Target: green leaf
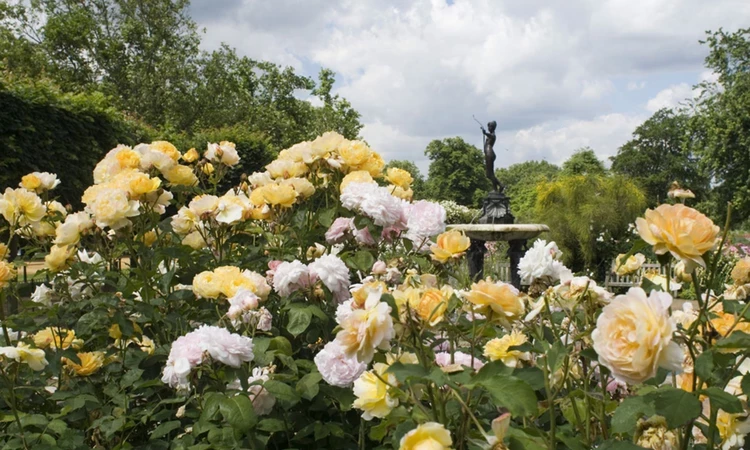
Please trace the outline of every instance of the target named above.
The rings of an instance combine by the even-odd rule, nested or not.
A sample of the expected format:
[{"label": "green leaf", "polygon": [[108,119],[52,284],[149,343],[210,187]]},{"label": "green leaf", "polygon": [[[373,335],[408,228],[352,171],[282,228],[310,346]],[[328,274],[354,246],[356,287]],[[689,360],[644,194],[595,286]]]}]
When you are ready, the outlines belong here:
[{"label": "green leaf", "polygon": [[498,375],[490,379],[482,381],[481,384],[491,395],[495,403],[508,409],[514,417],[520,417],[536,414],[538,409],[537,404],[537,399],[534,391],[528,383],[514,377],[506,375]]},{"label": "green leaf", "polygon": [[327,228],[331,226],[335,218],[337,212],[335,207],[333,208],[329,208],[322,211],[318,213],[318,222],[323,226]]},{"label": "green leaf", "polygon": [[307,329],[311,322],[312,316],[312,312],[306,307],[294,307],[289,310],[288,315],[287,331],[295,337],[302,333]]},{"label": "green leaf", "polygon": [[699,393],[709,397],[712,405],[718,407],[728,413],[734,414],[743,412],[744,410],[740,401],[736,396],[730,394],[719,388],[714,386],[700,391]]},{"label": "green leaf", "polygon": [[292,356],[292,348],[291,344],[287,338],[280,336],[278,336],[271,339],[268,349],[273,350],[277,352],[288,356]]},{"label": "green leaf", "polygon": [[396,362],[390,366],[386,372],[391,373],[402,383],[406,382],[410,378],[426,378],[430,373],[428,369],[419,364],[404,364],[400,362]]},{"label": "green leaf", "polygon": [[471,379],[471,382],[466,386],[469,387],[479,384],[492,379],[497,376],[504,375],[510,375],[513,371],[513,369],[506,366],[499,360],[485,364]]},{"label": "green leaf", "polygon": [[745,395],[750,396],[750,373],[744,375],[741,381],[741,385],[742,391]]},{"label": "green leaf", "polygon": [[750,334],[747,334],[741,331],[734,331],[728,336],[723,338],[717,342],[715,346],[716,348],[733,349],[745,349],[750,348]]},{"label": "green leaf", "polygon": [[547,365],[549,369],[550,373],[555,373],[563,364],[567,355],[567,348],[562,342],[558,340],[550,347],[546,354],[547,360]]},{"label": "green leaf", "polygon": [[32,427],[36,427],[43,428],[47,425],[49,421],[44,415],[38,414],[31,414],[25,415],[20,417],[20,423],[23,428]]},{"label": "green leaf", "polygon": [[364,250],[360,250],[350,259],[350,263],[354,268],[359,270],[365,273],[369,273],[375,261],[375,259],[370,251]]},{"label": "green leaf", "polygon": [[251,429],[257,422],[257,416],[254,411],[252,403],[248,396],[244,395],[237,395],[229,398],[224,398],[219,405],[219,409],[222,415],[232,428],[242,433],[244,433]]},{"label": "green leaf", "polygon": [[284,423],[282,420],[270,418],[267,418],[260,421],[257,426],[257,429],[271,433],[284,431],[286,428]]},{"label": "green leaf", "polygon": [[282,382],[275,380],[268,380],[263,385],[265,389],[269,391],[285,409],[289,409],[295,405],[300,401],[300,396],[288,385]]},{"label": "green leaf", "polygon": [[319,384],[322,379],[321,373],[317,372],[312,372],[302,377],[298,382],[296,386],[296,391],[303,399],[311,400],[318,394],[319,390]]},{"label": "green leaf", "polygon": [[548,448],[544,439],[539,436],[535,436],[524,430],[518,428],[510,427],[507,432],[507,438],[509,443],[508,448],[511,450],[544,450]]},{"label": "green leaf", "polygon": [[628,397],[617,407],[612,418],[612,431],[615,433],[632,435],[635,431],[638,419],[651,416],[655,414],[653,402],[646,397],[642,396]]},{"label": "green leaf", "polygon": [[698,417],[701,413],[702,409],[701,401],[692,393],[671,387],[664,387],[647,394],[648,398],[653,401],[655,413],[665,418],[670,429],[679,427]]},{"label": "green leaf", "polygon": [[151,440],[160,438],[167,435],[172,431],[181,428],[181,422],[178,420],[174,420],[172,421],[164,422],[157,426],[154,430],[149,436]]}]

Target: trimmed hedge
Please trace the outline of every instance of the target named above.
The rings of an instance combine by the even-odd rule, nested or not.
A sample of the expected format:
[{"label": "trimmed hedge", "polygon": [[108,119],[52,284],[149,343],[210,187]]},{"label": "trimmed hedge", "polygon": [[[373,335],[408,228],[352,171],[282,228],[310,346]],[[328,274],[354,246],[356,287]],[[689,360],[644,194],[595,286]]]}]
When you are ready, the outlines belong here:
[{"label": "trimmed hedge", "polygon": [[62,182],[56,193],[63,203],[79,206],[83,190],[93,182],[93,169],[104,154],[119,143],[131,145],[143,141],[149,141],[149,133],[146,128],[113,109],[104,95],[100,93],[72,94],[62,93],[50,84],[15,80],[4,78],[0,83],[0,191],[4,191],[6,187],[17,187],[23,175],[35,171],[56,173]]}]

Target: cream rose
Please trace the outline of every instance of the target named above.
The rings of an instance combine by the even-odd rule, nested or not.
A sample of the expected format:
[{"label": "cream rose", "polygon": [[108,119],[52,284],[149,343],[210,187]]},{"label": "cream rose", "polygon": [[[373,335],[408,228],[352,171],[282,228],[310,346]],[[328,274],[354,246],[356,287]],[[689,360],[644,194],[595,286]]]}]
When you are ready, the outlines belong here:
[{"label": "cream rose", "polygon": [[625,254],[621,254],[617,256],[616,261],[616,270],[617,275],[623,276],[628,275],[634,273],[639,270],[645,261],[645,257],[642,253],[638,253],[630,256],[627,260],[623,261]]},{"label": "cream rose", "polygon": [[677,343],[672,342],[672,335],[676,328],[669,316],[668,310],[672,302],[672,297],[667,293],[652,291],[649,297],[642,288],[631,288],[626,294],[617,296],[609,305],[605,306],[597,321],[596,328],[592,334],[594,348],[599,356],[599,362],[611,370],[616,379],[632,384],[640,383],[654,377],[659,366],[672,370],[680,370],[683,359],[683,352]]},{"label": "cream rose", "polygon": [[707,217],[696,210],[680,204],[669,205],[663,204],[654,210],[648,209],[645,213],[643,218],[636,219],[636,228],[642,239],[653,246],[654,252],[660,255],[670,253],[676,258],[685,262],[686,273],[691,273],[694,268],[699,265],[705,267],[705,262],[702,255],[707,252],[714,249],[718,242],[719,228]]}]

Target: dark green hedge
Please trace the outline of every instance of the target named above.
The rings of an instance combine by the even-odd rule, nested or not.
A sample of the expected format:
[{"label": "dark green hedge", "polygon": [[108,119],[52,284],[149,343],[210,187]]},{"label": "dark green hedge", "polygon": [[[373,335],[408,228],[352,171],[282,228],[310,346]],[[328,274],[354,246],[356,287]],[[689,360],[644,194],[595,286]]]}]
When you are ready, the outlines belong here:
[{"label": "dark green hedge", "polygon": [[84,189],[92,183],[92,170],[104,154],[119,143],[131,145],[149,139],[146,128],[127,118],[110,107],[106,98],[101,93],[85,94],[63,94],[49,84],[6,79],[0,80],[0,190],[4,191],[6,187],[17,187],[23,175],[35,171],[56,173],[62,182],[55,194],[59,196],[62,202],[78,206]]}]

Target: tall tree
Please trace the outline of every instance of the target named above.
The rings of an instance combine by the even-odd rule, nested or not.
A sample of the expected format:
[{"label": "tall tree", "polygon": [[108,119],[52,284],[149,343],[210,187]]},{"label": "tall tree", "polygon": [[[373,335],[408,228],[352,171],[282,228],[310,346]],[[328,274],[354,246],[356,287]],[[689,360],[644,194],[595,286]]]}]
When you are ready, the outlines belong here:
[{"label": "tall tree", "polygon": [[625,250],[630,246],[626,240],[629,236],[628,226],[642,213],[645,207],[645,196],[638,186],[622,175],[607,176],[594,174],[586,175],[562,175],[555,180],[539,183],[536,207],[536,219],[542,223],[549,224],[551,237],[561,248],[565,262],[574,271],[595,271],[602,280],[616,254]]},{"label": "tall tree", "polygon": [[505,191],[511,200],[511,209],[518,223],[519,222],[533,221],[534,209],[536,202],[537,190],[537,186],[540,182],[552,180],[560,171],[559,167],[546,161],[526,161],[526,162],[515,164],[508,167],[496,170],[497,177],[505,187]]},{"label": "tall tree", "polygon": [[[113,99],[116,107],[168,134],[182,129],[191,134],[204,129],[228,127],[240,124],[267,138],[274,148],[284,148],[302,140],[311,139],[325,131],[334,130],[349,138],[356,138],[361,128],[360,117],[348,101],[333,93],[335,73],[322,68],[317,85],[312,78],[300,75],[290,68],[238,56],[233,49],[225,45],[210,53],[199,50],[200,37],[187,9],[189,0],[30,0],[12,5],[0,4],[0,59],[8,70],[34,77],[47,76],[67,91],[102,91]],[[314,106],[304,95],[320,98],[321,106]]]},{"label": "tall tree", "polygon": [[583,147],[575,152],[570,158],[563,163],[562,168],[563,175],[601,175],[605,174],[607,170],[602,161],[598,159],[594,150],[589,147]]},{"label": "tall tree", "polygon": [[411,186],[414,194],[414,199],[421,199],[425,198],[426,190],[425,180],[419,169],[414,162],[406,160],[391,160],[385,165],[384,170],[393,167],[408,171],[412,175],[413,181]]},{"label": "tall tree", "polygon": [[429,167],[427,185],[427,195],[431,198],[437,200],[451,200],[466,206],[479,206],[483,197],[491,187],[489,181],[484,174],[484,160],[482,152],[474,146],[467,143],[460,137],[454,137],[430,142],[425,151],[431,162]]},{"label": "tall tree", "polygon": [[706,42],[710,50],[705,65],[719,75],[717,83],[703,83],[704,91],[696,106],[696,113],[691,122],[695,137],[692,143],[696,153],[701,156],[701,163],[711,177],[717,199],[717,214],[721,219],[725,216],[727,203],[732,202],[734,211],[732,216],[735,223],[750,220],[750,27],[730,34],[722,30],[709,34]]},{"label": "tall tree", "polygon": [[632,139],[623,145],[618,151],[617,155],[611,158],[613,172],[631,177],[642,187],[646,196],[649,206],[654,206],[665,200],[670,184],[676,180],[681,186],[691,189],[699,200],[705,200],[709,189],[708,178],[701,169],[697,158],[690,150],[688,144],[692,135],[688,126],[689,116],[666,109],[661,109],[634,131]]}]

